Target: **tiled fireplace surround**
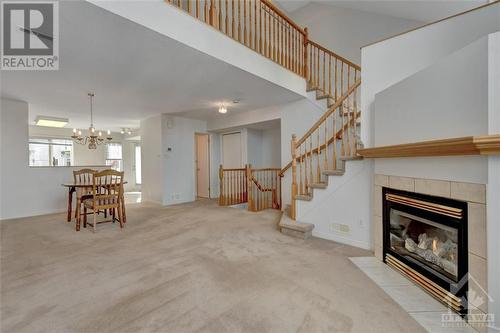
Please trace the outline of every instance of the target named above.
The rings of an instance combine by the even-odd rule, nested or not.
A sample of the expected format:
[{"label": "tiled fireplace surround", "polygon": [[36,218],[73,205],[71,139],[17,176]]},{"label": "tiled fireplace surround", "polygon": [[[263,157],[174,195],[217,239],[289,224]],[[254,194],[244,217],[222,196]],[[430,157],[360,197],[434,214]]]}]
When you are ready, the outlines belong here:
[{"label": "tiled fireplace surround", "polygon": [[[374,178],[373,204],[374,226],[373,230],[374,248],[375,255],[379,260],[383,260],[383,228],[382,217],[383,207],[382,188],[384,187],[454,199],[467,202],[468,208],[468,257],[469,273],[476,279],[477,284],[473,281],[469,281],[469,291],[474,291],[478,295],[484,295],[482,288],[486,291],[487,281],[487,268],[486,221],[486,185],[469,183],[426,179],[405,177],[376,174]],[[487,299],[483,304],[478,306],[478,309],[473,310],[469,309],[469,313],[487,313]],[[486,331],[486,328],[475,328],[479,331]]]}]

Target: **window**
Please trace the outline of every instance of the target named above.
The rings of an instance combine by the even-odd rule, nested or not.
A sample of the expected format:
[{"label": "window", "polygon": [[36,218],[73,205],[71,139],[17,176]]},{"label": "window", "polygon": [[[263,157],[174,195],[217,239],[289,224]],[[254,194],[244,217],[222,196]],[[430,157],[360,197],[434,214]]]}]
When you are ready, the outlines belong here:
[{"label": "window", "polygon": [[135,148],[135,172],[136,184],[141,184],[142,175],[141,174],[141,147],[140,145],[136,145]]},{"label": "window", "polygon": [[73,142],[70,140],[51,138],[29,138],[29,166],[73,166]]},{"label": "window", "polygon": [[106,146],[106,165],[113,169],[117,171],[122,171],[122,145],[119,143],[108,143]]}]

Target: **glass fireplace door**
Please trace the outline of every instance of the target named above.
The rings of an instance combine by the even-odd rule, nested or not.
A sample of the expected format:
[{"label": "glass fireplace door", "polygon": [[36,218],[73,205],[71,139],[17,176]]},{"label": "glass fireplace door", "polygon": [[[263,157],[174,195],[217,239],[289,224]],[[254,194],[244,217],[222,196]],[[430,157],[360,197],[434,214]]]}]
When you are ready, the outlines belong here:
[{"label": "glass fireplace door", "polygon": [[458,230],[451,227],[391,208],[389,213],[390,217],[390,229],[389,240],[391,250],[411,261],[416,262],[421,265],[429,267],[453,280],[457,281],[458,255]]}]

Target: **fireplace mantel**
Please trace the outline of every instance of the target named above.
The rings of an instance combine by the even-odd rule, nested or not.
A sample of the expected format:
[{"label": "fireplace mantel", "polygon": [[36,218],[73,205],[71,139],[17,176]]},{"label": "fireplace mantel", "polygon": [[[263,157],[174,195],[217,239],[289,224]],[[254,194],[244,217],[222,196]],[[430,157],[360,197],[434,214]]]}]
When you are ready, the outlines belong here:
[{"label": "fireplace mantel", "polygon": [[468,155],[489,155],[500,154],[500,134],[496,135],[478,136],[472,136],[439,140],[424,141],[420,142],[370,148],[358,149],[357,153],[364,158],[384,158],[407,157],[453,156]]}]

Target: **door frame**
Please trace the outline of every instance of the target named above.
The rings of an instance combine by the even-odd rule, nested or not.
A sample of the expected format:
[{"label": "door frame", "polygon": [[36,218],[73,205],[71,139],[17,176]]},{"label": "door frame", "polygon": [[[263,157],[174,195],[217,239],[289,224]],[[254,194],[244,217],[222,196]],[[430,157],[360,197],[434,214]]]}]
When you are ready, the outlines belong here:
[{"label": "door frame", "polygon": [[196,198],[203,198],[198,195],[198,144],[197,137],[200,136],[207,136],[208,148],[208,199],[212,198],[211,197],[211,149],[210,145],[211,143],[210,134],[206,132],[195,132],[194,136],[195,140],[194,139],[195,149],[195,182],[196,194]]}]

